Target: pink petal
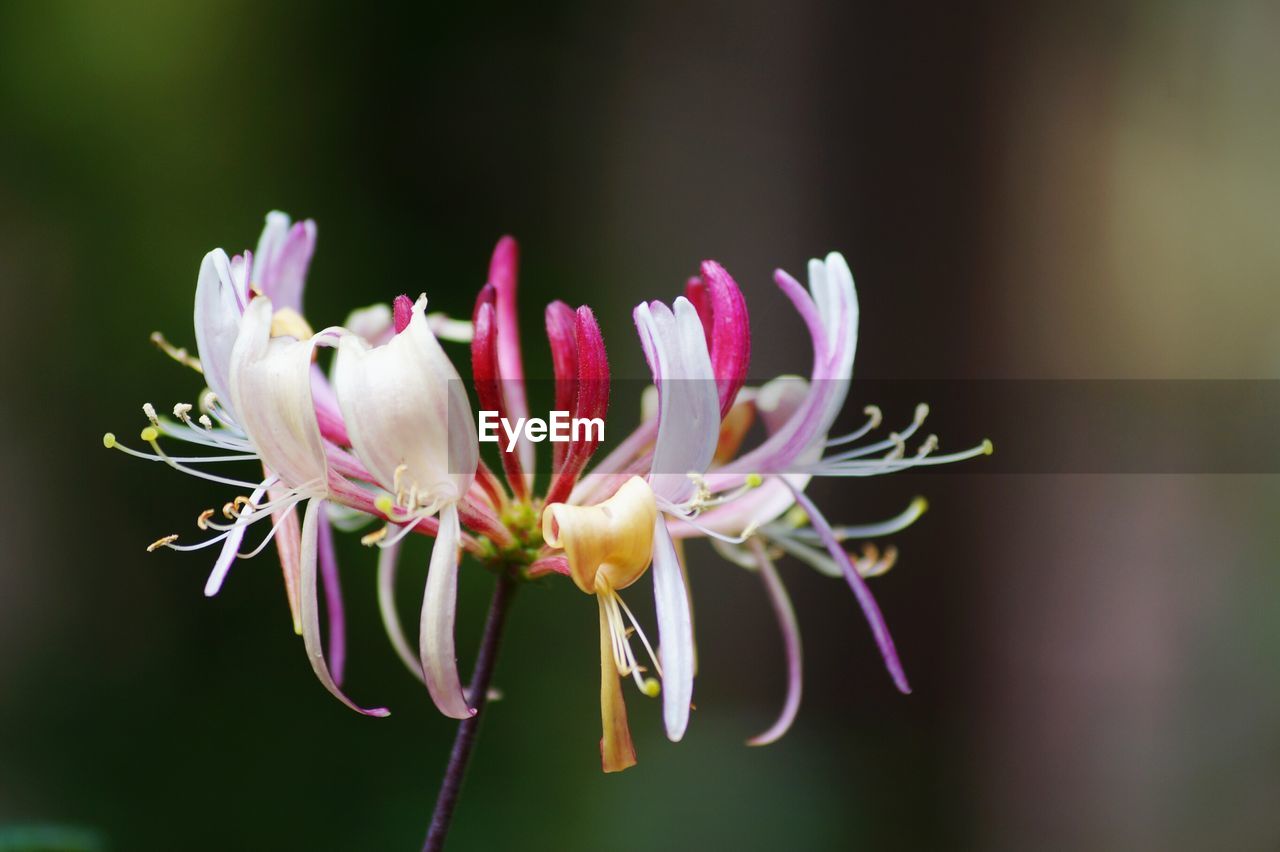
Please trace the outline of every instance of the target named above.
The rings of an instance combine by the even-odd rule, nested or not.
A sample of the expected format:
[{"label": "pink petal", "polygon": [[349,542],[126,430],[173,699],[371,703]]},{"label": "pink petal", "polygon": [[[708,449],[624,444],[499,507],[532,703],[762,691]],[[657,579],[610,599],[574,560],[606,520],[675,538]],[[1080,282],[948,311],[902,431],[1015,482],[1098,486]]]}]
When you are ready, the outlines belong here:
[{"label": "pink petal", "polygon": [[332,529],[327,517],[322,516],[319,522],[318,553],[318,562],[324,589],[329,628],[329,656],[331,672],[336,683],[341,684],[344,678],[346,650],[345,616]]},{"label": "pink petal", "polygon": [[317,555],[319,514],[323,508],[324,500],[318,497],[308,501],[302,524],[301,583],[300,596],[304,643],[310,663],[317,677],[327,690],[344,704],[361,714],[378,717],[390,715],[386,708],[362,708],[348,698],[333,679],[325,659],[320,629],[317,580]]},{"label": "pink petal", "polygon": [[787,689],[783,709],[774,724],[764,732],[748,740],[749,745],[757,746],[770,744],[781,738],[788,730],[794,721],[800,705],[802,692],[802,655],[800,634],[797,619],[789,597],[775,568],[758,538],[753,537],[750,541],[752,551],[756,558],[759,572],[782,632],[787,673]]},{"label": "pink petal", "polygon": [[822,540],[829,554],[841,567],[845,577],[864,613],[886,666],[900,692],[908,695],[911,690],[896,651],[895,645],[879,608],[865,581],[852,563],[848,554],[839,543],[825,518],[814,503],[801,490],[791,487],[797,502],[807,513],[812,527]]}]

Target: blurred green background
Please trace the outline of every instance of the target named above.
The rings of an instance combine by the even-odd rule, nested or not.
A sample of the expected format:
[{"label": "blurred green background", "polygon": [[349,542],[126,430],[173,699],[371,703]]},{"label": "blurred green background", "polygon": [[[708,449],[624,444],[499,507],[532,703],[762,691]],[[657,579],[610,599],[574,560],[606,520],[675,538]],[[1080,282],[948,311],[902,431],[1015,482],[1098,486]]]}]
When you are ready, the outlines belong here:
[{"label": "blurred green background", "polygon": [[[1271,378],[1279,366],[1280,64],[1274,3],[1132,0],[1103,4],[744,2],[639,4],[611,12],[587,3],[331,9],[308,3],[9,2],[0,2],[0,306],[3,310],[0,554],[0,826],[67,826],[114,850],[415,849],[421,840],[453,731],[386,646],[373,601],[373,554],[341,541],[350,631],[349,692],[394,709],[383,722],[355,716],[326,695],[305,664],[270,557],[239,564],[218,599],[201,596],[208,558],[142,549],[222,498],[218,489],[102,450],[101,432],[142,426],[138,405],[192,399],[197,384],[146,342],[153,329],[188,344],[194,277],[204,251],[250,247],[269,208],[318,220],[320,239],[306,300],[315,326],[341,322],[349,308],[426,289],[436,308],[466,315],[499,234],[521,239],[525,341],[535,373],[547,371],[540,307],[552,297],[597,309],[617,376],[644,376],[629,309],[642,298],[671,298],[704,256],[724,261],[748,294],[756,337],[752,375],[807,370],[803,332],[768,277],[834,248],[850,258],[863,304],[857,375],[879,378]],[[742,745],[771,721],[783,697],[781,646],[758,579],[695,547],[690,554],[701,653],[695,716],[684,743],[666,743],[656,705],[628,695],[640,766],[616,778],[599,773],[595,605],[563,582],[521,591],[496,678],[506,697],[488,712],[450,849],[1274,849],[1280,840],[1280,697],[1274,476],[989,476],[974,464],[963,476],[900,476],[815,489],[835,521],[887,518],[921,492],[933,509],[899,538],[900,565],[875,585],[916,691],[895,694],[847,588],[788,561],[780,566],[798,608],[806,648],[806,699],[792,734],[768,749]],[[475,569],[463,574],[459,622],[463,660],[471,659],[491,580]],[[1045,453],[1106,438],[1057,432],[1028,412],[1027,428],[1045,430]],[[406,601],[420,585],[428,548],[418,541],[402,571]],[[1184,433],[1219,439],[1209,410]],[[969,434],[942,437],[954,448],[984,435],[979,411]]]}]

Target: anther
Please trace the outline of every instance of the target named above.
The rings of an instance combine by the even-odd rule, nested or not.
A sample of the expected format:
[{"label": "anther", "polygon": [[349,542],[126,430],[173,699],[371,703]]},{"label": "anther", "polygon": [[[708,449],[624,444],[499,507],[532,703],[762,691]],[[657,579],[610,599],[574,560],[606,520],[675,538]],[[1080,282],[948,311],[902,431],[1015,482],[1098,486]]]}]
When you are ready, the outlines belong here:
[{"label": "anther", "polygon": [[180,537],[176,534],[172,534],[163,537],[155,541],[146,547],[147,552],[153,552],[158,549],[167,546],[175,541]]},{"label": "anther", "polygon": [[176,403],[173,409],[174,416],[185,423],[190,423],[189,413],[193,408],[192,404],[184,403]]},{"label": "anther", "polygon": [[208,522],[216,512],[213,508],[207,509],[200,513],[196,522],[199,529],[204,530],[208,529]]},{"label": "anther", "polygon": [[146,417],[153,426],[157,426],[159,425],[157,416],[154,408],[151,403],[148,402],[143,404],[142,409]]},{"label": "anther", "polygon": [[361,544],[367,546],[372,546],[383,539],[387,536],[389,527],[385,525],[375,531],[365,535],[361,539]]},{"label": "anther", "polygon": [[939,443],[938,437],[934,434],[929,434],[917,451],[917,457],[922,458],[937,450]]},{"label": "anther", "polygon": [[213,422],[207,414],[201,414],[197,421],[205,430],[213,430]]},{"label": "anther", "polygon": [[868,416],[869,420],[868,427],[869,431],[878,428],[884,418],[881,409],[875,405],[869,405],[864,408],[863,413]]},{"label": "anther", "polygon": [[239,516],[231,502],[226,502],[221,509],[223,516],[229,520],[234,520]]},{"label": "anther", "polygon": [[926,403],[921,403],[916,406],[914,417],[914,424],[918,427],[923,424],[930,411],[929,407]]}]

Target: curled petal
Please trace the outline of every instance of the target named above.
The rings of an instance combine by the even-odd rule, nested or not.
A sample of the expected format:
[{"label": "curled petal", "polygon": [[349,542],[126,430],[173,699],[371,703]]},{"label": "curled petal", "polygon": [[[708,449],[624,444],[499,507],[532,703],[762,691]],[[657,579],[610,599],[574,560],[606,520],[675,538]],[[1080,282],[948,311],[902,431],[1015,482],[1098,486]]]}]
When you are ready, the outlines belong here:
[{"label": "curled petal", "polygon": [[659,423],[653,458],[651,481],[658,496],[675,503],[683,502],[692,494],[695,487],[688,477],[689,473],[703,474],[709,466],[718,443],[720,419],[719,397],[702,327],[695,308],[686,298],[675,299],[674,310],[658,302],[639,305],[633,312],[643,347],[659,392]]},{"label": "curled petal", "polygon": [[427,688],[436,706],[444,715],[460,719],[470,718],[475,712],[468,703],[459,679],[454,635],[455,629],[460,527],[456,505],[450,503],[440,513],[440,528],[431,556],[421,616],[419,643],[420,658]]},{"label": "curled petal", "polygon": [[322,642],[319,615],[317,574],[317,553],[319,516],[324,504],[323,498],[314,498],[308,502],[303,518],[301,536],[301,603],[304,643],[310,663],[317,677],[327,690],[348,707],[365,715],[380,717],[390,715],[386,708],[362,708],[350,700],[342,691],[334,680],[326,663]]},{"label": "curled petal", "polygon": [[582,506],[554,503],[547,506],[542,518],[544,540],[552,547],[564,549],[574,582],[584,593],[595,594],[602,576],[610,588],[623,589],[636,581],[646,570],[651,560],[655,525],[658,514],[652,489],[641,477],[632,477],[608,499],[596,506]]},{"label": "curled petal", "polygon": [[663,679],[662,686],[664,722],[669,739],[676,743],[682,738],[688,724],[694,677],[694,644],[691,611],[683,570],[674,545],[663,520],[659,518],[655,524],[653,552],[653,573],[656,613],[659,630]]},{"label": "curled petal", "polygon": [[810,261],[810,287],[808,292],[791,276],[780,270],[775,274],[775,281],[792,302],[806,324],[813,344],[814,359],[809,396],[778,429],[758,447],[726,466],[726,473],[710,477],[714,488],[734,487],[746,473],[783,472],[815,449],[823,441],[845,401],[856,350],[859,307],[852,277],[842,255],[832,252],[825,261]]},{"label": "curled petal", "polygon": [[849,555],[843,548],[818,508],[801,490],[792,487],[792,492],[797,502],[807,513],[813,529],[820,537],[829,554],[841,568],[846,579],[864,613],[886,666],[900,692],[908,695],[911,691],[891,636],[882,614],[873,596]]},{"label": "curled petal", "polygon": [[783,636],[787,676],[787,690],[783,709],[774,724],[764,732],[748,740],[748,745],[757,746],[770,744],[778,740],[789,730],[799,709],[802,692],[802,658],[801,641],[798,622],[788,594],[771,560],[757,537],[750,539],[750,547]]}]

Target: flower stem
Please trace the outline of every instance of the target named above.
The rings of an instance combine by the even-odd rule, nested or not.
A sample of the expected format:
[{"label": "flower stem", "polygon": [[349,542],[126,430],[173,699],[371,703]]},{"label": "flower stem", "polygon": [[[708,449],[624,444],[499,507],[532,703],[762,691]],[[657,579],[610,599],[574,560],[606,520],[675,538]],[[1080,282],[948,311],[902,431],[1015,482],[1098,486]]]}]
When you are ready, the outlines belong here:
[{"label": "flower stem", "polygon": [[509,605],[515,590],[515,583],[507,571],[499,573],[491,600],[482,640],[469,689],[469,697],[476,712],[474,716],[459,723],[452,750],[435,806],[427,836],[423,848],[423,852],[439,852],[444,846],[465,773],[475,742],[479,726],[487,700],[498,649]]}]

